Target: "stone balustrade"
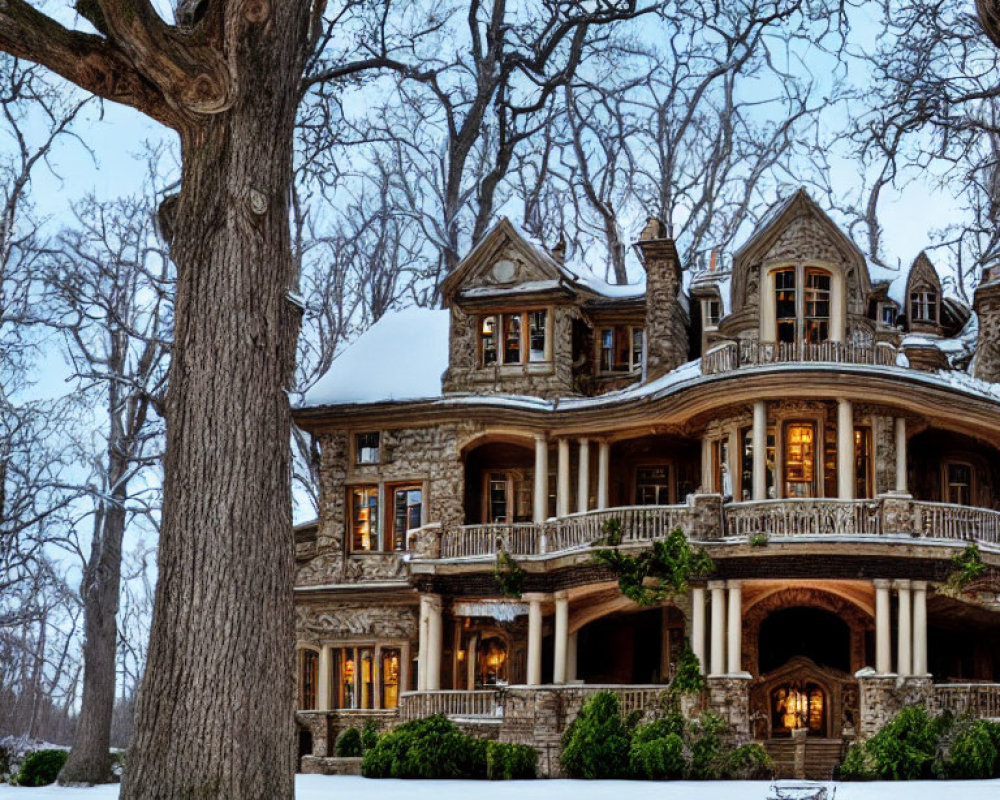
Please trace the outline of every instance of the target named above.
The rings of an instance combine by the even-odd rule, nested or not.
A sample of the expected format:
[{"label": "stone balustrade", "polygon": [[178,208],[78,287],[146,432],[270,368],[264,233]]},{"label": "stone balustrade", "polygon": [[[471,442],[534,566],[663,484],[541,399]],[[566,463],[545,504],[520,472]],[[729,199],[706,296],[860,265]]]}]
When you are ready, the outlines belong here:
[{"label": "stone balustrade", "polygon": [[955,683],[957,684],[935,684],[933,692],[933,709],[938,712],[950,712],[956,715],[969,715],[979,718],[991,719],[1000,721],[1000,684]]},{"label": "stone balustrade", "polygon": [[959,542],[975,542],[988,550],[1000,550],[1000,512],[987,509],[911,500],[908,496],[889,494],[876,499],[848,500],[818,498],[751,501],[723,504],[720,495],[691,495],[685,505],[653,506],[632,506],[582,512],[550,519],[540,524],[531,523],[471,525],[443,529],[439,524],[429,524],[414,532],[411,551],[415,560],[456,559],[490,560],[501,550],[515,556],[552,555],[604,545],[608,533],[605,525],[613,519],[620,523],[621,545],[639,544],[664,538],[677,527],[692,541],[708,544],[718,542],[731,543],[761,535],[773,539],[802,539],[820,537],[869,537],[888,541],[904,537]]},{"label": "stone balustrade", "polygon": [[890,366],[896,364],[897,349],[888,343],[862,344],[829,341],[817,343],[802,342],[798,343],[762,343],[755,341],[726,341],[716,345],[702,357],[701,368],[703,374],[717,374],[747,367],[781,363],[806,362]]},{"label": "stone balustrade", "polygon": [[495,689],[469,691],[459,690],[405,692],[400,694],[399,715],[402,722],[438,714],[453,717],[497,718],[503,716],[503,696]]}]

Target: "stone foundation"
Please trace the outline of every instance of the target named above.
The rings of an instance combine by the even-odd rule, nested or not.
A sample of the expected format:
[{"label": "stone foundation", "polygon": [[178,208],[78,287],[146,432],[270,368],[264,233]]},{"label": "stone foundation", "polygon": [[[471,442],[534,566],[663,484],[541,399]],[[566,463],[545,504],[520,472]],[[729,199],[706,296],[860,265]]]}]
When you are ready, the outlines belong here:
[{"label": "stone foundation", "polygon": [[749,695],[749,687],[752,677],[749,672],[732,674],[711,676],[706,678],[709,709],[723,717],[731,727],[737,744],[743,744],[752,741]]},{"label": "stone foundation", "polygon": [[362,760],[360,757],[348,758],[305,756],[301,759],[300,773],[304,774],[345,775],[360,776]]},{"label": "stone foundation", "polygon": [[894,674],[879,674],[869,668],[856,672],[859,687],[860,701],[860,716],[858,733],[859,739],[867,739],[879,730],[906,706],[920,703],[931,711],[934,691],[932,679],[926,676],[898,676]]}]

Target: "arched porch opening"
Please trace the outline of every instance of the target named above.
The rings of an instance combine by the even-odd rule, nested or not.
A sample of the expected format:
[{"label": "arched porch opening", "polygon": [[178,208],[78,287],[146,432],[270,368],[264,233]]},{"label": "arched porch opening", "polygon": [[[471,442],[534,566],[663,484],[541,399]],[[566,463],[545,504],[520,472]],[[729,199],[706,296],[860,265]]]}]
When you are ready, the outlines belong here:
[{"label": "arched porch opening", "polygon": [[652,609],[616,611],[589,621],[577,631],[576,679],[589,684],[651,684],[668,682],[674,673],[684,642],[684,618],[680,611],[672,606]]},{"label": "arched porch opening", "polygon": [[534,445],[526,439],[504,439],[484,441],[465,452],[465,491],[464,504],[466,524],[497,523],[530,523],[533,519],[534,465]]}]

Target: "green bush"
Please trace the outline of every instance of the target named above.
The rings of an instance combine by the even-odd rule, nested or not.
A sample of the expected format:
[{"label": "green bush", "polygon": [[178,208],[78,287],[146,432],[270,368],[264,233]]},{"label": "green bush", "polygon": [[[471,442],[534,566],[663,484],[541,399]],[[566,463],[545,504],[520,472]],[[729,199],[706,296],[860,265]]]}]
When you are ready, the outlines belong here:
[{"label": "green bush", "polygon": [[950,731],[943,736],[934,767],[934,773],[937,777],[949,779],[988,779],[1000,776],[1000,754],[997,747],[1000,742],[1000,724],[966,718],[956,722]]},{"label": "green bush", "polygon": [[639,779],[666,780],[684,778],[687,768],[684,749],[684,742],[680,734],[669,733],[664,736],[642,741],[633,740],[630,752],[630,764],[632,776]]},{"label": "green bush", "polygon": [[456,725],[441,714],[405,723],[379,737],[376,745],[365,753],[361,773],[368,778],[486,778],[486,742],[463,734]]},{"label": "green bush", "polygon": [[716,780],[721,778],[725,769],[728,755],[722,738],[728,727],[726,722],[720,715],[706,710],[700,716],[696,724],[692,726],[691,735],[689,777],[696,780]]},{"label": "green bush", "polygon": [[340,758],[357,757],[362,757],[362,735],[360,730],[353,726],[346,729],[339,734],[335,743],[335,755]]},{"label": "green bush", "polygon": [[856,743],[850,747],[843,761],[834,769],[834,778],[843,781],[870,781],[876,779],[876,773],[874,759],[867,750],[863,743]]},{"label": "green bush", "polygon": [[536,778],[537,756],[537,751],[532,747],[526,745],[501,743],[490,741],[486,743],[486,770],[487,778],[494,780],[531,779]]},{"label": "green bush", "polygon": [[378,742],[379,736],[375,722],[372,720],[367,720],[362,731],[361,740],[362,750],[366,752],[376,746]]},{"label": "green bush", "polygon": [[766,751],[760,744],[753,743],[743,745],[729,752],[727,758],[723,773],[726,778],[736,780],[762,780],[771,778],[774,773],[774,765]]},{"label": "green bush", "polygon": [[20,786],[35,787],[48,785],[54,782],[66,761],[68,754],[65,750],[50,749],[34,751],[26,757],[17,776],[15,783]]},{"label": "green bush", "polygon": [[628,730],[621,717],[618,697],[610,691],[603,691],[596,694],[585,703],[579,715],[564,733],[561,761],[564,770],[569,777],[581,779],[607,779],[628,777],[630,739]]},{"label": "green bush", "polygon": [[704,680],[698,658],[690,646],[689,642],[685,640],[685,645],[679,660],[677,673],[670,685],[670,690],[675,693],[700,692],[704,689]]}]

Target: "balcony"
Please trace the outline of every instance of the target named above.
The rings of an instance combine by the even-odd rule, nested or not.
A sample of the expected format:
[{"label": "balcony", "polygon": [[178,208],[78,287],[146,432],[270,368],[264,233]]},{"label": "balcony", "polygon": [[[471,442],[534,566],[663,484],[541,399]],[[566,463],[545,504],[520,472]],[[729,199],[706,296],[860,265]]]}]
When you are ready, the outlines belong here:
[{"label": "balcony", "polygon": [[762,343],[755,341],[726,341],[716,345],[705,353],[701,362],[702,373],[708,375],[723,373],[747,367],[796,362],[886,366],[895,366],[897,353],[896,348],[887,343],[865,345],[830,341],[818,343]]},{"label": "balcony", "polygon": [[691,540],[707,545],[744,543],[751,537],[764,536],[775,542],[814,539],[869,539],[887,542],[916,539],[956,544],[976,543],[985,550],[1000,553],[1000,512],[988,509],[913,500],[907,496],[887,495],[864,500],[814,499],[789,499],[724,503],[719,495],[691,495],[686,504],[662,506],[630,506],[584,512],[548,519],[544,524],[523,523],[458,526],[444,529],[437,523],[411,532],[415,542],[414,561],[441,560],[478,561],[492,560],[500,550],[514,556],[554,557],[600,546],[607,534],[604,526],[612,519],[620,523],[622,546],[638,545],[662,538],[677,527]]}]

